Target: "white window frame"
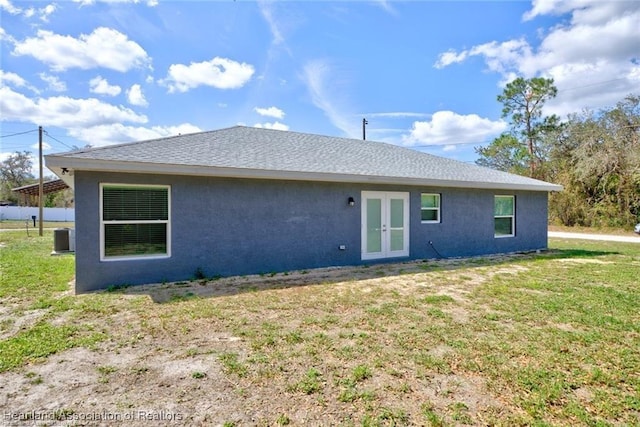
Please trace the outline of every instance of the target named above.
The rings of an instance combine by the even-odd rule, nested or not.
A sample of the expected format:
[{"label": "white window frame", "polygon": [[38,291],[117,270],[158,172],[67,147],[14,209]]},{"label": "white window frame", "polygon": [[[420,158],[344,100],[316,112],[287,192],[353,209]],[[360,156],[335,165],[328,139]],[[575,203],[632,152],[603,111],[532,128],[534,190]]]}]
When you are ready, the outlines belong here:
[{"label": "white window frame", "polygon": [[[441,223],[441,198],[442,198],[440,193],[427,193],[425,192],[420,194],[420,206],[421,224],[430,224]],[[438,206],[435,208],[428,207],[426,208],[422,206],[422,195],[433,196],[437,196],[437,202]],[[422,212],[423,210],[437,211],[437,220],[422,220]]]},{"label": "white window frame", "polygon": [[[494,238],[505,238],[514,237],[515,235],[516,223],[515,225],[516,217],[516,200],[514,195],[495,195],[494,198]],[[496,215],[495,210],[495,200],[499,197],[510,198],[512,201],[512,215]],[[511,234],[499,235],[495,233],[495,218],[511,218]]]},{"label": "white window frame", "polygon": [[[100,194],[99,199],[100,221],[100,261],[107,261],[147,260],[152,259],[165,259],[171,257],[171,185],[165,185],[129,184],[115,183],[100,183],[99,190]],[[104,221],[103,199],[105,187],[126,187],[146,189],[147,188],[160,188],[167,189],[167,220],[130,220]],[[143,224],[146,223],[166,223],[166,254],[149,254],[118,256],[107,256],[105,253],[105,229],[107,224]]]}]

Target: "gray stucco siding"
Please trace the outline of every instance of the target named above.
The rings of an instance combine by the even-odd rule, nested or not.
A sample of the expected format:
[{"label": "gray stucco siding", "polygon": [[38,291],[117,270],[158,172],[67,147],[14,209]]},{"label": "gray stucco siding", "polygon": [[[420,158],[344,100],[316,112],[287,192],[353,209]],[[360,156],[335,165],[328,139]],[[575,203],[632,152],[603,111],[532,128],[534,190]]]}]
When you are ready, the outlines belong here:
[{"label": "gray stucco siding", "polygon": [[[124,174],[75,171],[76,227],[76,290],[81,293],[114,285],[129,285],[191,279],[198,267],[208,276],[220,275],[224,276],[287,271],[329,266],[367,264],[373,261],[361,261],[361,191],[401,191],[410,193],[410,256],[402,259],[437,258],[429,240],[443,257],[455,257],[540,249],[547,246],[547,194],[543,192],[513,192],[420,187],[415,186],[245,179],[145,174]],[[171,257],[162,259],[143,259],[116,261],[100,261],[100,183],[169,185],[171,194]],[[514,194],[516,198],[516,237],[496,239],[493,234],[493,198],[495,194]],[[423,225],[420,220],[420,195],[424,192],[441,193],[441,223]],[[348,206],[347,201],[350,196],[357,200],[354,207]]]},{"label": "gray stucco siding", "polygon": [[[543,249],[547,248],[547,192],[510,192],[506,191],[424,188],[411,194],[411,258],[461,257],[501,253],[505,253]],[[494,195],[515,195],[515,236],[499,238],[494,237]],[[420,223],[420,193],[441,193],[441,223]]]}]

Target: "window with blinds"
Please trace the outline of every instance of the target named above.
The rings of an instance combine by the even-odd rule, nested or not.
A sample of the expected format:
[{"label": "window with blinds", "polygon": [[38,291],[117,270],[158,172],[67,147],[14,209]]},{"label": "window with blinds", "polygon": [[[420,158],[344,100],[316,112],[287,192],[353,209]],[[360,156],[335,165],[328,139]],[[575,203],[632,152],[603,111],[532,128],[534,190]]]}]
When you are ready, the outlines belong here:
[{"label": "window with blinds", "polygon": [[421,193],[421,223],[440,223],[440,194],[435,194]]},{"label": "window with blinds", "polygon": [[495,237],[511,237],[515,235],[515,196],[495,196],[494,201],[494,227]]},{"label": "window with blinds", "polygon": [[165,257],[170,255],[170,188],[166,186],[153,186],[102,184],[101,191],[102,259],[149,257]]}]

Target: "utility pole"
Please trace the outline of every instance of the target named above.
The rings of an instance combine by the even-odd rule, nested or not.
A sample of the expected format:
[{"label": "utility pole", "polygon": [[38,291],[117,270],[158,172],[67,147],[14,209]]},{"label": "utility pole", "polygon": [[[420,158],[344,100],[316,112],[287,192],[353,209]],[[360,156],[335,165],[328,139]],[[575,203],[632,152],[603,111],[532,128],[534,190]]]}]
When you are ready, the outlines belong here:
[{"label": "utility pole", "polygon": [[43,131],[42,126],[39,126],[38,130],[39,132],[39,203],[38,201],[39,209],[39,236],[43,236],[43,200],[44,202],[43,193]]},{"label": "utility pole", "polygon": [[366,140],[366,125],[368,125],[368,122],[365,117],[364,119],[363,117],[362,122],[362,135],[363,135],[362,139],[365,140]]}]

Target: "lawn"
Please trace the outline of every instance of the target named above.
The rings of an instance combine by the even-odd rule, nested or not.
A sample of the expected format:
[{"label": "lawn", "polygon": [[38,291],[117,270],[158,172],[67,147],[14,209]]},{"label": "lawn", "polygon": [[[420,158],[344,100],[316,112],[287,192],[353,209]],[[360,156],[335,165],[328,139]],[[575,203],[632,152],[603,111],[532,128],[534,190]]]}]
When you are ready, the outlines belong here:
[{"label": "lawn", "polygon": [[[25,234],[29,231],[29,234],[34,233],[38,234],[39,228],[39,223],[37,220],[34,227],[32,220],[2,220],[0,223],[0,230],[22,230]],[[73,228],[75,224],[74,222],[48,221],[43,221],[43,229],[56,228]]]},{"label": "lawn", "polygon": [[553,240],[547,253],[326,269],[229,278],[199,278],[193,281],[129,288],[76,296],[69,291],[73,273],[73,256],[51,257],[52,233],[49,229],[42,238],[16,231],[0,233],[0,404],[5,410],[5,425],[23,425],[39,416],[54,424],[127,421],[128,425],[194,425],[435,425],[640,425],[640,244]]}]

